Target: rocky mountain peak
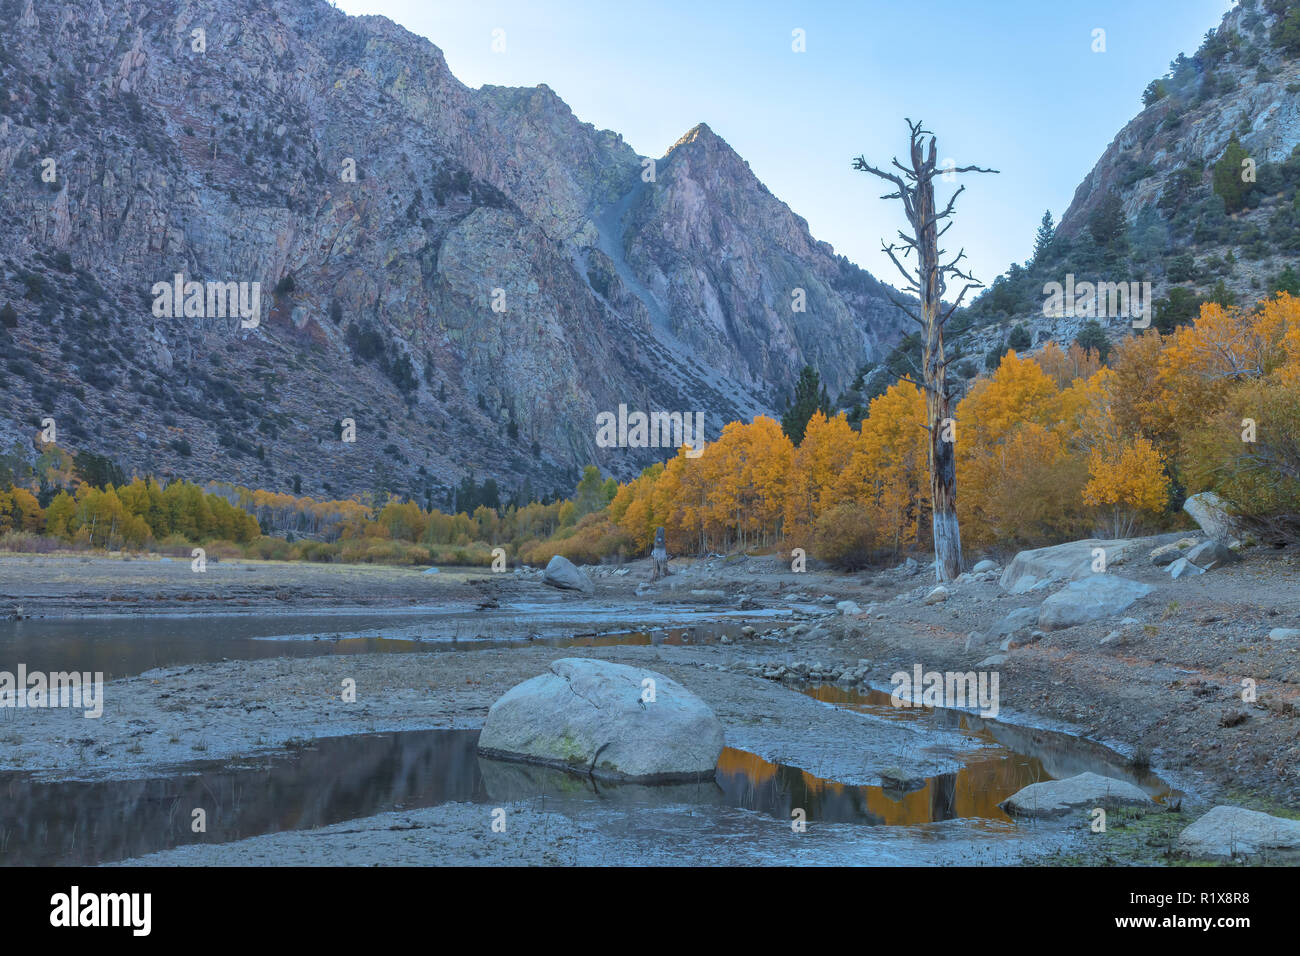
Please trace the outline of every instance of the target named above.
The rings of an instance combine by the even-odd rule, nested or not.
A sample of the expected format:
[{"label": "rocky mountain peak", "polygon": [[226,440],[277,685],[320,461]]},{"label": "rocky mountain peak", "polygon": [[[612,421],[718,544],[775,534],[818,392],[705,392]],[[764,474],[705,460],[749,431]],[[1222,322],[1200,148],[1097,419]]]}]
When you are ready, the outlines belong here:
[{"label": "rocky mountain peak", "polygon": [[728,145],[705,123],[701,122],[690,129],[679,138],[668,151],[668,155],[679,147],[686,144],[699,142],[703,146],[707,148],[717,144]]},{"label": "rocky mountain peak", "polygon": [[[25,29],[23,44],[4,44],[0,58],[0,230],[0,304],[13,303],[19,324],[0,345],[23,361],[0,385],[0,433],[27,431],[47,415],[57,418],[68,446],[114,456],[126,470],[281,489],[297,475],[304,494],[336,496],[376,488],[438,502],[466,474],[541,491],[568,488],[585,463],[625,478],[672,449],[601,448],[595,443],[595,415],[620,407],[704,412],[708,438],[729,420],[776,412],[805,363],[838,389],[896,338],[904,320],[871,277],[834,256],[707,125],[688,131],[647,181],[646,163],[617,133],[583,122],[550,87],[469,89],[452,75],[439,48],[383,17],[349,17],[321,0],[260,4],[214,0],[104,6],[97,0],[0,2],[0,35]],[[184,282],[259,283],[263,311],[251,329],[229,316],[157,312],[151,290],[178,274]],[[342,419],[356,421],[356,443],[339,442]],[[58,168],[56,182],[41,181],[42,158]],[[187,39],[200,26],[207,32],[203,52]],[[798,289],[807,301],[803,312],[791,308]]]}]

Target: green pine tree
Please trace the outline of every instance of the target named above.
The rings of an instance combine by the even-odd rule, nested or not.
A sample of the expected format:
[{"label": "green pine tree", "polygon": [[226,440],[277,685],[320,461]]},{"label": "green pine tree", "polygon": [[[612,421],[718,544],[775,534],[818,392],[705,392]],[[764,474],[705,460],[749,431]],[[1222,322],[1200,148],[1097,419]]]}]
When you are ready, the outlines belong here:
[{"label": "green pine tree", "polygon": [[1113,192],[1108,192],[1096,206],[1089,218],[1089,229],[1094,239],[1099,245],[1106,246],[1122,238],[1126,230],[1126,221],[1120,196]]},{"label": "green pine tree", "polygon": [[605,494],[605,483],[601,478],[599,469],[593,465],[589,465],[584,468],[582,477],[576,487],[573,501],[576,509],[575,518],[580,518],[587,514],[600,510],[608,504]]},{"label": "green pine tree", "polygon": [[1248,191],[1252,184],[1243,180],[1243,163],[1249,155],[1238,139],[1234,131],[1222,157],[1213,166],[1213,191],[1222,198],[1226,212],[1234,213],[1244,208]]},{"label": "green pine tree", "polygon": [[783,414],[781,422],[783,431],[796,446],[802,441],[808,423],[815,412],[821,410],[825,415],[830,416],[831,406],[825,386],[821,384],[818,372],[812,366],[805,366],[801,372],[795,388],[794,399]]},{"label": "green pine tree", "polygon": [[1096,320],[1088,320],[1075,338],[1076,343],[1085,349],[1096,349],[1101,360],[1105,362],[1110,349],[1110,344],[1102,327]]},{"label": "green pine tree", "polygon": [[1049,209],[1044,214],[1035,236],[1033,259],[1035,263],[1042,261],[1053,239],[1055,227],[1051,213]]},{"label": "green pine tree", "polygon": [[1273,292],[1279,292],[1284,291],[1295,297],[1300,297],[1300,276],[1292,265],[1288,264],[1284,269],[1275,279],[1273,283]]}]

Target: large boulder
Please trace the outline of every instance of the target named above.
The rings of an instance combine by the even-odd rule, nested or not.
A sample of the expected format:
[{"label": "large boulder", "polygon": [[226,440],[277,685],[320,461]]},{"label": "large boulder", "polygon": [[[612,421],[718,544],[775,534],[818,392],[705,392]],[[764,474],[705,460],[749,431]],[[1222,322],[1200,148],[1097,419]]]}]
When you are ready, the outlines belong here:
[{"label": "large boulder", "polygon": [[1064,815],[1075,809],[1102,807],[1109,809],[1121,806],[1145,805],[1152,803],[1151,798],[1141,789],[1128,781],[1107,777],[1091,772],[1087,772],[1068,778],[1033,784],[1022,789],[998,805],[1011,815],[1034,817],[1052,817]]},{"label": "large boulder", "polygon": [[1176,845],[1179,851],[1194,857],[1224,861],[1266,854],[1275,862],[1300,860],[1300,820],[1285,819],[1264,813],[1231,806],[1217,806],[1183,830]]},{"label": "large boulder", "polygon": [[574,590],[586,593],[594,593],[594,585],[588,576],[567,559],[559,555],[555,555],[546,566],[542,582],[554,587],[567,590]]},{"label": "large boulder", "polygon": [[1000,577],[1000,586],[1014,595],[1044,588],[1056,583],[1076,580],[1095,573],[1096,549],[1102,549],[1107,567],[1120,565],[1141,551],[1150,547],[1150,539],[1086,539],[1047,547],[1019,552]]},{"label": "large boulder", "polygon": [[1046,599],[1041,606],[1038,621],[1039,627],[1044,630],[1056,630],[1111,617],[1125,610],[1136,601],[1155,590],[1151,585],[1110,574],[1094,574],[1081,580],[1072,581],[1064,588]]},{"label": "large boulder", "polygon": [[513,687],[490,707],[479,741],[479,749],[485,756],[537,763],[609,779],[661,782],[692,779],[713,773],[724,744],[723,726],[707,705],[671,678],[643,668],[594,659],[568,658],[552,661],[548,672]]},{"label": "large boulder", "polygon": [[1183,508],[1212,540],[1228,543],[1239,536],[1236,522],[1228,512],[1228,502],[1212,492],[1203,492],[1189,497],[1185,500]]}]

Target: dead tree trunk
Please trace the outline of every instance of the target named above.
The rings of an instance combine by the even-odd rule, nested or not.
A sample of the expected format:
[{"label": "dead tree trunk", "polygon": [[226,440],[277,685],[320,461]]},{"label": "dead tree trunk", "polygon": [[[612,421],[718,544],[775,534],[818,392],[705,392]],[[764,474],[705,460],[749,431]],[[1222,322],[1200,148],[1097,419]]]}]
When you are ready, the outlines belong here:
[{"label": "dead tree trunk", "polygon": [[[958,264],[965,256],[962,250],[949,263],[942,263],[938,240],[953,223],[939,224],[952,216],[956,199],[965,186],[958,187],[942,212],[936,212],[933,181],[936,174],[945,176],[969,172],[998,172],[974,166],[936,165],[936,138],[919,123],[908,121],[910,136],[910,166],[904,166],[895,158],[892,162],[898,174],[873,167],[861,156],[854,161],[854,169],[868,172],[895,185],[896,191],[881,198],[901,200],[912,233],[897,232],[901,243],[881,244],[919,301],[920,314],[896,299],[894,303],[922,327],[922,365],[914,382],[926,395],[934,547],[936,580],[943,582],[954,580],[962,571],[960,531],[956,512],[955,423],[952,416],[953,394],[947,384],[947,368],[952,360],[945,357],[943,329],[969,290],[983,285],[960,269]],[[952,304],[945,309],[942,302],[951,275],[966,283]],[[910,273],[899,260],[899,252],[904,259],[915,252],[917,262]]]},{"label": "dead tree trunk", "polygon": [[666,538],[664,527],[660,526],[656,529],[652,551],[653,571],[651,581],[656,581],[661,577],[666,577],[668,573],[667,565]]}]

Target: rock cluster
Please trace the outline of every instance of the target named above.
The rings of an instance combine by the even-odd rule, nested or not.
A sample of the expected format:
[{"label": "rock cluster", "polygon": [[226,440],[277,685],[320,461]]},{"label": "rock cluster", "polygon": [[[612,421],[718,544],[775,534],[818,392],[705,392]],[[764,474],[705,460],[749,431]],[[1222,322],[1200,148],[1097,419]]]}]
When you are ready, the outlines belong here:
[{"label": "rock cluster", "polygon": [[812,662],[798,660],[788,663],[771,661],[763,662],[752,660],[734,664],[728,669],[734,672],[769,680],[787,682],[835,682],[856,685],[867,683],[872,669],[872,661],[860,658],[855,664]]}]

